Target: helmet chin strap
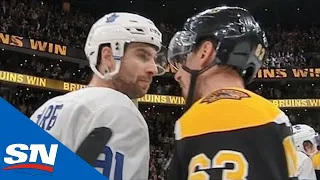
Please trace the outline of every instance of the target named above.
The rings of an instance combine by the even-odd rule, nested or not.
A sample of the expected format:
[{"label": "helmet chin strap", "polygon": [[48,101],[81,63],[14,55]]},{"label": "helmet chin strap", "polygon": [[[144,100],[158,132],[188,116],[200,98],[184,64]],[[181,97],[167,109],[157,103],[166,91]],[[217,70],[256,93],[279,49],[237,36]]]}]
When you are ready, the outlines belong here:
[{"label": "helmet chin strap", "polygon": [[[194,72],[189,72],[191,76],[191,77],[188,93],[186,101],[186,105],[185,110],[186,111],[192,106],[194,99],[194,93],[195,95],[194,91],[195,91],[196,80],[199,74],[197,70],[195,73],[195,70],[190,70]],[[188,72],[187,69],[187,67],[183,66],[182,68]]]},{"label": "helmet chin strap", "polygon": [[[90,65],[91,69],[94,73],[96,75],[101,79],[105,79],[105,75],[101,74],[98,70],[95,65],[91,64]],[[105,74],[107,74],[106,72]]]},{"label": "helmet chin strap", "polygon": [[191,78],[188,93],[186,101],[186,105],[185,110],[186,111],[191,107],[194,102],[195,90],[196,85],[196,81],[199,75],[203,73],[218,63],[216,63],[217,57],[216,59],[202,69],[200,70],[193,70],[184,65],[182,65],[182,68],[191,75]]},{"label": "helmet chin strap", "polygon": [[114,76],[119,73],[120,68],[121,64],[121,61],[117,59],[115,61],[115,70],[111,72],[110,71],[108,67],[106,67],[105,72],[103,75],[101,72],[99,72],[95,65],[91,64],[90,65],[90,66],[92,70],[100,79],[105,80],[111,80],[113,76]]},{"label": "helmet chin strap", "polygon": [[[186,111],[191,107],[194,102],[195,88],[196,84],[196,80],[200,74],[204,73],[206,71],[212,67],[218,64],[217,62],[221,62],[219,58],[216,56],[215,56],[212,61],[212,62],[205,66],[203,69],[199,70],[193,70],[189,68],[184,65],[182,65],[182,68],[191,75],[191,78],[188,93],[186,102],[186,106],[185,111]],[[218,52],[220,48],[221,42],[219,42],[216,47],[215,50],[215,52]]]}]

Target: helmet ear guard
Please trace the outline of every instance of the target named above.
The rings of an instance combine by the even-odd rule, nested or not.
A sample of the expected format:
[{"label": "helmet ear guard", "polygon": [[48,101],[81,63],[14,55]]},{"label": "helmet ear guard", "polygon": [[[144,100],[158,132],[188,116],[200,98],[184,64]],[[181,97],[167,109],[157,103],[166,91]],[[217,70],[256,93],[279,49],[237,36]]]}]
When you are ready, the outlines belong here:
[{"label": "helmet ear guard", "polygon": [[[265,58],[266,60],[266,51],[265,53],[266,46],[262,45],[257,42],[258,45],[256,46],[247,42],[247,35],[245,35],[240,38],[242,39],[225,38],[221,39],[210,37],[206,37],[198,38],[194,46],[193,51],[196,51],[201,45],[203,41],[211,41],[215,45],[216,49],[216,56],[213,65],[225,65],[234,68],[243,79],[246,84],[250,83],[253,79],[255,74],[258,72],[259,68],[255,67],[261,67]],[[208,68],[204,68],[201,72],[205,69]],[[212,65],[209,66],[212,67]]]},{"label": "helmet ear guard", "polygon": [[[105,80],[109,80],[112,79],[113,76],[119,72],[121,63],[120,61],[125,49],[125,44],[119,42],[121,41],[115,41],[108,43],[100,44],[97,53],[96,60],[97,61],[90,61],[89,63],[90,67],[95,74],[101,79]],[[104,47],[108,47],[111,48],[113,57],[115,61],[115,67],[114,71],[111,72],[108,67],[105,67],[104,73],[101,73],[98,69],[98,67],[101,63],[101,54],[102,50]],[[92,52],[91,55],[95,55],[93,54],[97,52],[93,52]],[[122,48],[121,46],[123,44]]]},{"label": "helmet ear guard", "polygon": [[220,47],[217,50],[219,51],[216,53],[217,59],[217,64],[227,65],[233,67],[243,79],[246,84],[250,83],[253,79],[260,68],[263,64],[263,62],[266,58],[266,45],[260,43],[262,42],[257,41],[257,35],[253,32],[231,38],[228,37],[221,39]]}]

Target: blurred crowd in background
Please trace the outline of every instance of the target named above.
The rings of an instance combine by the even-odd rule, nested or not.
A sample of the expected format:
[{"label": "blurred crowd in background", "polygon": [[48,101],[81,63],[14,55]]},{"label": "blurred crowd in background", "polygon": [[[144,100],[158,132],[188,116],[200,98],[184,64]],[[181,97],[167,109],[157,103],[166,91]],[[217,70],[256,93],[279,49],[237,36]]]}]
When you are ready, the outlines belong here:
[{"label": "blurred crowd in background", "polygon": [[[0,32],[30,38],[67,45],[68,47],[83,48],[89,28],[97,18],[78,10],[66,11],[59,6],[52,5],[41,1],[15,0],[7,1],[1,0],[0,17],[1,26]],[[298,27],[288,30],[280,26],[275,29],[268,29],[266,32],[269,42],[269,51],[268,58],[264,65],[264,68],[285,68],[296,67],[300,68],[314,66],[312,57],[305,55],[311,52],[320,52],[320,29],[315,27],[307,29],[301,29]],[[0,70],[8,71],[31,75],[84,84],[88,83],[90,77],[91,71],[88,67],[62,60],[51,59],[32,55],[21,54],[2,49],[0,52]],[[159,180],[163,179],[174,140],[173,135],[173,124],[183,111],[182,107],[173,106],[164,108],[159,105],[142,104],[139,108],[149,124],[151,147],[150,175],[150,180]],[[309,81],[300,81],[294,82],[285,80],[274,82],[254,82],[247,88],[269,99],[298,98],[320,98],[320,83]],[[57,92],[4,83],[0,83],[0,96],[8,101],[22,112],[28,116],[45,101],[55,96],[63,94],[62,92]],[[287,113],[293,123],[303,122],[313,126],[319,131],[319,125],[320,113],[315,110],[309,109],[285,109],[285,113]],[[180,95],[180,89],[177,83],[173,80],[172,76],[155,78],[148,94]],[[179,28],[165,23],[160,23],[158,27],[163,34],[164,45],[168,45],[170,39]]]},{"label": "blurred crowd in background", "polygon": [[[66,45],[69,47],[83,48],[86,38],[91,26],[98,17],[94,17],[89,14],[73,8],[71,11],[66,11],[60,6],[49,3],[44,3],[43,1],[13,0],[9,1],[1,0],[0,15],[1,13],[0,21],[2,25],[0,31],[4,33],[25,37]],[[320,51],[320,28],[302,29],[297,28],[288,30],[279,26],[275,29],[271,29],[266,31],[269,42],[269,49],[270,53],[267,61],[264,66],[267,67],[287,67],[290,65],[301,67],[310,65],[310,59],[306,59],[302,54],[306,52]],[[158,25],[159,30],[163,33],[163,44],[166,46],[175,32],[179,29],[173,25],[162,23]]]},{"label": "blurred crowd in background", "polygon": [[91,72],[90,68],[88,66],[80,67],[79,64],[61,60],[45,58],[46,57],[41,57],[34,55],[21,54],[15,52],[9,51],[2,49],[4,50],[0,50],[0,59],[1,57],[0,66],[0,70],[2,70],[14,72],[31,75],[38,76],[60,80],[71,82],[82,83],[88,83],[89,79],[88,79]]},{"label": "blurred crowd in background", "polygon": [[[66,61],[53,59],[18,53],[5,50],[0,50],[0,70],[1,70],[42,77],[83,84],[87,84],[89,82],[91,75],[91,71],[89,67],[85,65],[82,69],[78,64]],[[312,82],[294,83],[285,81],[267,82],[262,83],[261,81],[252,83],[247,88],[265,97],[272,99],[295,98],[309,98],[320,97],[320,84]],[[181,92],[177,82],[173,79],[173,75],[169,75],[164,77],[155,77],[148,93],[151,94],[174,95],[180,96]]]}]

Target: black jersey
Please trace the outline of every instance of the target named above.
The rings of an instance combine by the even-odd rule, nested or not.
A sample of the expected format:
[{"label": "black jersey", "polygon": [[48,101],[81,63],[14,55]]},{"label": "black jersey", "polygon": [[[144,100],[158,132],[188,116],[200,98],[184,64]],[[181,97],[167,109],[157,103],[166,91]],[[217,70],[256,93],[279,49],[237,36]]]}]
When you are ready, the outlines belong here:
[{"label": "black jersey", "polygon": [[296,150],[292,140],[291,125],[287,116],[277,107],[269,101],[250,91],[238,88],[232,88],[219,90],[204,98],[195,103],[176,123],[175,127],[176,145],[174,155],[170,165],[169,175],[168,179],[173,180],[277,180],[297,180],[298,171]]}]

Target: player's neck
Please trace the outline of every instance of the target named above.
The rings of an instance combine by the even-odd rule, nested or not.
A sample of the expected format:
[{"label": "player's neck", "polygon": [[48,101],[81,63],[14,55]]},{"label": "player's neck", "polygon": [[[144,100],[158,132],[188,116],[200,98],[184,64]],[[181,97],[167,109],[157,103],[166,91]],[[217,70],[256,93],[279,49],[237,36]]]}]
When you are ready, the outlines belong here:
[{"label": "player's neck", "polygon": [[201,83],[201,90],[200,88],[201,93],[200,93],[202,97],[205,97],[211,94],[211,93],[220,89],[229,88],[233,87],[234,88],[245,88],[243,82],[243,80],[239,77],[226,74],[218,74],[210,78],[204,79],[203,83]]},{"label": "player's neck", "polygon": [[114,89],[114,88],[113,84],[109,81],[107,81],[103,80],[98,77],[94,75],[89,84],[87,85],[90,87],[104,87]]}]

